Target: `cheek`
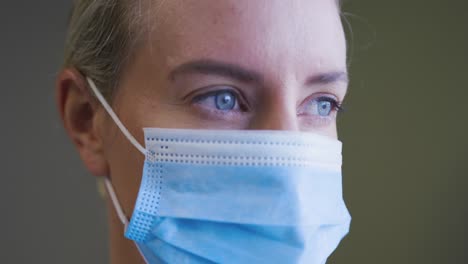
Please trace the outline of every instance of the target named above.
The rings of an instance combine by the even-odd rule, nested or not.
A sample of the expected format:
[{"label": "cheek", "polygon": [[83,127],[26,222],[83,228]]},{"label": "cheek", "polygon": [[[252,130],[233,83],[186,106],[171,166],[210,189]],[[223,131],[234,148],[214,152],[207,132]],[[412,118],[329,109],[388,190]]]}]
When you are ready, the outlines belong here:
[{"label": "cheek", "polygon": [[105,155],[108,160],[110,175],[109,175],[123,209],[127,216],[130,217],[132,212],[137,194],[140,186],[144,157],[134,146],[130,144],[120,131],[114,125],[114,127],[105,140]]},{"label": "cheek", "polygon": [[335,139],[339,138],[338,137],[336,120],[335,119],[331,120],[326,120],[323,118],[318,117],[314,120],[302,119],[299,120],[299,126],[301,131],[310,132],[314,133]]},{"label": "cheek", "polygon": [[324,135],[334,139],[338,139],[338,134],[336,121],[334,121],[332,125],[330,125],[328,129],[325,131]]},{"label": "cheek", "polygon": [[[145,157],[135,146],[131,144],[109,115],[106,115],[102,123],[102,137],[104,149],[104,153],[108,163],[109,169],[109,176],[123,210],[129,218],[131,215],[140,185],[143,165]],[[131,95],[131,91],[125,87],[121,87],[116,94],[112,106],[117,116],[133,137],[136,138],[140,145],[144,146],[142,126],[139,117],[143,116],[139,112],[139,106]]]}]

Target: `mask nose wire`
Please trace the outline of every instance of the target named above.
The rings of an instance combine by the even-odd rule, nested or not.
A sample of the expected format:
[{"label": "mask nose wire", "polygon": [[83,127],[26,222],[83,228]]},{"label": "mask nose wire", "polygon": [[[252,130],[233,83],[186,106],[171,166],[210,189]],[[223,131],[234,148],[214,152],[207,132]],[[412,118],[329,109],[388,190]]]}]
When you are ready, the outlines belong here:
[{"label": "mask nose wire", "polygon": [[130,143],[138,149],[142,154],[146,156],[147,152],[145,148],[139,143],[122,123],[106,100],[102,95],[100,91],[97,88],[94,82],[88,77],[86,77],[87,81],[90,86],[91,89],[104,108],[124,135],[130,142]]}]

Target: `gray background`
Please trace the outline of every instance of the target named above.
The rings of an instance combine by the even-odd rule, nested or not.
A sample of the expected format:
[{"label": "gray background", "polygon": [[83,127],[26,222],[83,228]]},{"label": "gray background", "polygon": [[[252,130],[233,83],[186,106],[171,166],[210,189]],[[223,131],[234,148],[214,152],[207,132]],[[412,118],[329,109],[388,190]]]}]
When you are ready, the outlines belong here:
[{"label": "gray background", "polygon": [[[468,156],[467,80],[468,61],[468,18],[466,1],[390,1],[360,0],[346,2],[344,8],[354,32],[351,72],[352,83],[346,104],[347,112],[340,117],[340,135],[344,143],[344,182],[345,198],[353,217],[351,232],[328,263],[468,263],[467,210]],[[0,12],[0,86],[1,150],[0,217],[0,263],[107,263],[107,232],[105,207],[96,190],[95,179],[86,172],[60,124],[54,102],[54,78],[60,66],[70,1],[18,1],[3,3]]]}]

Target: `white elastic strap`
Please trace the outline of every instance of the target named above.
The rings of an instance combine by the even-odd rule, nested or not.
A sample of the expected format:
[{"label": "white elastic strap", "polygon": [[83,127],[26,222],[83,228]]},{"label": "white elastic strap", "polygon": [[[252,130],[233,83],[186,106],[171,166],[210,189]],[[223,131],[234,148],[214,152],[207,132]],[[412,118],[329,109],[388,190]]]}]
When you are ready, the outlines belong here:
[{"label": "white elastic strap", "polygon": [[129,222],[126,216],[123,211],[116,195],[113,187],[109,179],[107,177],[105,180],[105,184],[106,188],[114,207],[116,211],[117,215],[124,226],[124,227],[126,231],[127,225],[128,227]]},{"label": "white elastic strap", "polygon": [[[87,76],[87,80],[89,84],[91,89],[106,111],[111,117],[116,124],[124,135],[130,142],[133,145],[144,155],[146,155],[146,150],[133,136],[123,124],[97,88],[94,82]],[[118,217],[124,226],[124,231],[127,229],[129,222],[126,216],[123,211],[114,189],[110,180],[107,177],[105,180],[105,186]],[[138,245],[135,242],[135,246],[146,263],[149,263],[142,252]]]},{"label": "white elastic strap", "polygon": [[[125,232],[128,226],[129,222],[121,207],[112,185],[112,184],[108,178],[107,179],[106,177],[105,182],[106,189],[112,202],[118,217],[124,226],[124,232]],[[149,263],[139,246],[135,241],[134,244],[135,246],[139,252],[145,263]]]},{"label": "white elastic strap", "polygon": [[[121,207],[112,185],[112,184],[108,178],[106,178],[105,181],[105,185],[110,198],[116,211],[118,217],[124,226],[124,232],[125,232],[128,226],[129,222]],[[141,256],[145,262],[145,263],[149,263],[145,256],[136,242],[134,242],[134,244]]]},{"label": "white elastic strap", "polygon": [[149,264],[150,263],[145,256],[142,251],[139,245],[134,241],[133,241],[135,246],[143,259],[145,263]]},{"label": "white elastic strap", "polygon": [[122,132],[124,135],[130,142],[133,145],[144,155],[146,155],[146,150],[133,136],[122,123],[106,100],[102,95],[100,91],[97,88],[94,82],[88,77],[86,77],[87,80],[93,92],[104,108]]}]

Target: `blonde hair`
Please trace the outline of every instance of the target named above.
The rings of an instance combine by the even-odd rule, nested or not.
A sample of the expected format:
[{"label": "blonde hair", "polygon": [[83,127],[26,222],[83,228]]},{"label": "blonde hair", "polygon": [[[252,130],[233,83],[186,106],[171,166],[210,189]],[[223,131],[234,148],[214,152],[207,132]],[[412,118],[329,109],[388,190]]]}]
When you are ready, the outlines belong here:
[{"label": "blonde hair", "polygon": [[84,75],[92,79],[96,84],[106,98],[110,98],[114,89],[118,83],[120,74],[125,65],[131,59],[131,52],[136,43],[136,39],[138,38],[136,29],[138,21],[138,17],[132,12],[139,1],[135,0],[75,0],[73,4],[65,46],[64,67],[74,67]]},{"label": "blonde hair", "polygon": [[[146,18],[142,14],[143,9],[151,12],[154,1],[159,8],[164,1],[160,0],[145,1],[141,0],[74,0],[69,25],[65,47],[64,68],[74,67],[84,75],[92,79],[106,99],[110,100],[114,90],[118,85],[120,73],[125,66],[131,59],[136,50],[137,45],[141,42],[141,36],[152,31],[149,21],[144,21],[152,15],[146,14]],[[340,10],[341,1],[335,0]],[[143,23],[148,25],[142,27]]]}]

